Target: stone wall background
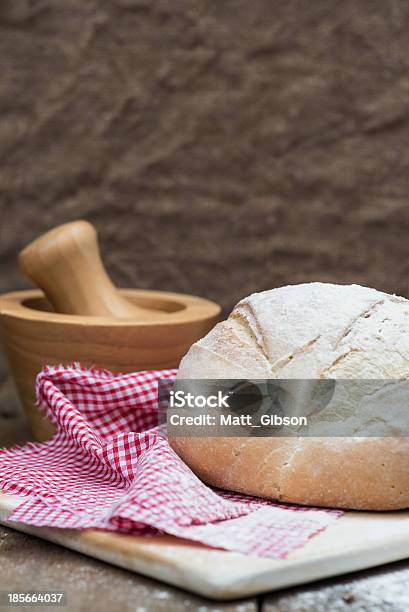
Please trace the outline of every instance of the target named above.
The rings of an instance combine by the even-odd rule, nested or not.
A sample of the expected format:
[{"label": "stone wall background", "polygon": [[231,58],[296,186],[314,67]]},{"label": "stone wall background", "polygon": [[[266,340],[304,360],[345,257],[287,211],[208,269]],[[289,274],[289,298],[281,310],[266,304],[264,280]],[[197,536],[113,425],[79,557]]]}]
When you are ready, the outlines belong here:
[{"label": "stone wall background", "polygon": [[[30,240],[53,225],[80,217],[87,218],[97,226],[106,264],[117,285],[165,289],[206,295],[222,303],[226,313],[241,296],[283,284],[315,280],[372,285],[383,290],[409,295],[409,249],[408,178],[409,146],[409,4],[404,0],[314,1],[242,0],[86,0],[0,0],[0,292],[29,286],[16,269],[16,253]],[[16,408],[4,364],[0,365],[0,410],[12,424]]]}]

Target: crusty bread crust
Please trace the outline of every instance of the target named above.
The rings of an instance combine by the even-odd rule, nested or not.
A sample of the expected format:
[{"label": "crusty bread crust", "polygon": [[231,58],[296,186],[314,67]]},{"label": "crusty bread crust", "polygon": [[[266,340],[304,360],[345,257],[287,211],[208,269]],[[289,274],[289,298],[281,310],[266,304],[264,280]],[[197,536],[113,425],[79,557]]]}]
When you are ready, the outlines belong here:
[{"label": "crusty bread crust", "polygon": [[[409,378],[409,301],[361,287],[328,285],[315,283],[278,289],[251,296],[237,305],[228,320],[218,325],[203,339],[193,346],[183,360],[178,375],[180,379],[277,378]],[[169,439],[172,447],[200,478],[214,486],[291,503],[366,510],[395,510],[409,507],[409,437],[247,438],[178,438]]]},{"label": "crusty bread crust", "polygon": [[364,510],[395,510],[409,507],[409,442],[407,438],[305,438],[301,439],[281,438],[221,438],[173,438],[170,443],[177,453],[203,481],[211,485],[244,493],[297,504]]}]

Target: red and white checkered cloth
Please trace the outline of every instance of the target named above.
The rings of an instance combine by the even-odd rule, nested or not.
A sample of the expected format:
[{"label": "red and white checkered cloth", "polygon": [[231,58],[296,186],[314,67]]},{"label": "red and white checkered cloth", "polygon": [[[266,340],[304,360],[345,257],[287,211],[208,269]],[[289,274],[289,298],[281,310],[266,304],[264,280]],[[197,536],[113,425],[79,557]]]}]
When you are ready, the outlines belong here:
[{"label": "red and white checkered cloth", "polygon": [[57,432],[52,440],[0,451],[0,489],[9,493],[31,497],[15,510],[9,519],[33,525],[66,528],[94,528],[148,535],[166,533],[202,543],[212,547],[280,559],[307,542],[310,537],[324,529],[343,513],[336,511],[304,508],[269,502],[256,498],[212,489],[201,482],[175,453],[156,427],[158,420],[157,386],[159,379],[171,379],[177,373],[173,370],[116,375],[106,371],[88,370],[75,365],[67,367],[46,367],[37,378],[37,394],[39,405],[57,426]]}]

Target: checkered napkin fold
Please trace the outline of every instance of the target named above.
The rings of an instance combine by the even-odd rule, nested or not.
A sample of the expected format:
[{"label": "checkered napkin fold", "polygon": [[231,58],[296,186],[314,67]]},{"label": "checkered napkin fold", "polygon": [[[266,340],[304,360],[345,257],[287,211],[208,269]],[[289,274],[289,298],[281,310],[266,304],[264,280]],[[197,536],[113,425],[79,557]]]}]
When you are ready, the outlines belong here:
[{"label": "checkered napkin fold", "polygon": [[172,379],[176,370],[142,372],[124,375],[115,375],[107,371],[87,370],[78,365],[67,366],[47,367],[37,376],[37,395],[39,406],[56,425],[58,431],[51,440],[0,451],[0,489],[8,493],[30,497],[10,515],[10,520],[32,525],[65,528],[96,528],[152,536],[165,533],[202,543],[211,547],[274,558],[282,558],[332,523],[342,513],[335,511],[290,506],[210,488],[200,481],[175,453],[156,427],[158,422],[157,384],[159,379]]}]

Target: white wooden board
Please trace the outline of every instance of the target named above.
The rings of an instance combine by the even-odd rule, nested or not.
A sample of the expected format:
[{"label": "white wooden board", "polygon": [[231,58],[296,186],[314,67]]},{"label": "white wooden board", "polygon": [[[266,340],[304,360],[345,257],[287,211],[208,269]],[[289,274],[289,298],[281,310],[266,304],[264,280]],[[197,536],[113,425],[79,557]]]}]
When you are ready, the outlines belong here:
[{"label": "white wooden board", "polygon": [[10,522],[6,519],[11,511],[23,500],[19,497],[0,494],[0,523],[110,563],[166,582],[214,599],[231,599],[300,584],[409,557],[409,512],[378,513],[348,512],[322,533],[311,539],[305,547],[291,554],[284,560],[273,560],[214,550],[169,536],[149,538],[92,530],[81,531],[50,528],[37,528]]}]

